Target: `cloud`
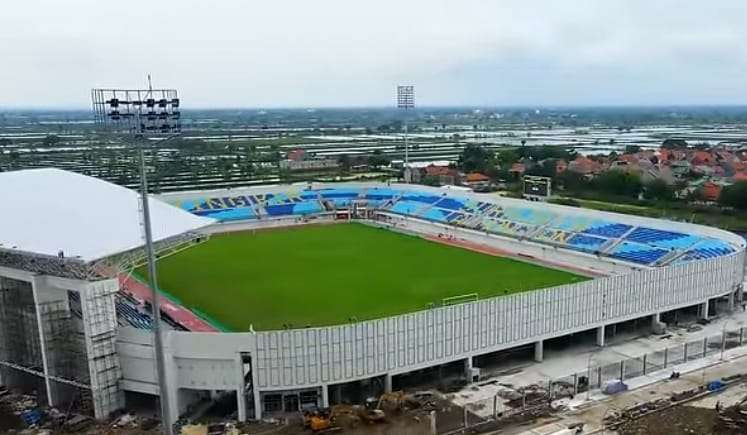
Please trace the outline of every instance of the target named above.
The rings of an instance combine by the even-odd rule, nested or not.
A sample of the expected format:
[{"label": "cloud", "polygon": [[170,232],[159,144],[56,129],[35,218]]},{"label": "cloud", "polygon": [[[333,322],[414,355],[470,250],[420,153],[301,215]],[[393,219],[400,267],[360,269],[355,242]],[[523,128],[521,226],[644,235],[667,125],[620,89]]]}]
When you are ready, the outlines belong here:
[{"label": "cloud", "polygon": [[404,82],[416,84],[419,105],[699,104],[732,104],[747,101],[747,26],[747,3],[740,0],[717,0],[705,3],[665,0],[483,1],[385,0],[362,2],[336,0],[259,2],[236,0],[205,1],[181,0],[106,2],[91,0],[6,0],[0,22],[0,106],[87,106],[88,89],[95,86],[143,86],[146,73],[152,73],[157,85],[178,87],[187,105],[207,107],[351,106],[391,104],[395,85]]}]

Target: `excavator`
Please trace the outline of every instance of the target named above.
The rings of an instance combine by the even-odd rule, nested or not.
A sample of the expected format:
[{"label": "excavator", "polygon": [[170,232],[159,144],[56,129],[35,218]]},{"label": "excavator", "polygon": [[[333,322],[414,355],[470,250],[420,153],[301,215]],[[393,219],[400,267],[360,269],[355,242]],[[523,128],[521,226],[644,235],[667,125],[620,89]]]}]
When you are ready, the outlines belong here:
[{"label": "excavator", "polygon": [[309,429],[315,433],[324,433],[339,430],[333,426],[332,417],[332,413],[330,408],[324,408],[322,409],[317,409],[303,412],[303,425],[305,429]]},{"label": "excavator", "polygon": [[406,404],[406,396],[402,391],[382,394],[378,399],[371,399],[367,400],[365,406],[355,405],[336,405],[331,408],[322,408],[303,412],[303,420],[304,428],[309,429],[316,434],[328,433],[343,430],[334,424],[337,417],[343,418],[352,415],[360,419],[360,421],[369,424],[374,424],[381,423],[386,421],[386,412],[400,411],[404,409]]}]

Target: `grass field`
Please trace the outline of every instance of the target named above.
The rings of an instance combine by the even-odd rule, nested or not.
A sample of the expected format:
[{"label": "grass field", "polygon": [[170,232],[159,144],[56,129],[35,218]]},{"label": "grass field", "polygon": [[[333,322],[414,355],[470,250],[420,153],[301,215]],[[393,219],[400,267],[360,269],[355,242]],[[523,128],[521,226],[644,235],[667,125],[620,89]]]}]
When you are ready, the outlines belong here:
[{"label": "grass field", "polygon": [[426,308],[429,303],[440,303],[444,298],[478,292],[481,298],[580,281],[587,279],[571,273],[504,258],[490,256],[356,223],[331,225],[320,225],[216,235],[207,242],[159,261],[159,286],[179,299],[185,306],[198,309],[235,331],[246,331],[252,324],[255,330],[280,329],[286,323],[295,327],[328,325],[346,323],[352,317],[361,320],[399,314]]}]

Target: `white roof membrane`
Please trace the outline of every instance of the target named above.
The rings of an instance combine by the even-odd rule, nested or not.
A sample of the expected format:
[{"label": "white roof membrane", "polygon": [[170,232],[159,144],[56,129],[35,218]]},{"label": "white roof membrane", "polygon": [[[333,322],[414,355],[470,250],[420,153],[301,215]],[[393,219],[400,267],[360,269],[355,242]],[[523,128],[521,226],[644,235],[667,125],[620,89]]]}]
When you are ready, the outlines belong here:
[{"label": "white roof membrane", "polygon": [[[62,250],[66,258],[76,257],[86,262],[93,261],[141,247],[144,243],[144,232],[141,222],[138,192],[95,178],[57,169],[34,169],[0,173],[0,249],[55,256]],[[149,200],[154,241],[159,241],[207,226],[215,221],[209,218],[198,217],[152,197]]]}]

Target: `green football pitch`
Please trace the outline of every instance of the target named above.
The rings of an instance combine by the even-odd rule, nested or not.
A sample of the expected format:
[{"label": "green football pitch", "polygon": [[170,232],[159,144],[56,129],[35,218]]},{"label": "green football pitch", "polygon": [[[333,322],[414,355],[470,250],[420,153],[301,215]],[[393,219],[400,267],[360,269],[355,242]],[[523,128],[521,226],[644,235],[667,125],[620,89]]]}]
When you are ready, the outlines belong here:
[{"label": "green football pitch", "polygon": [[206,242],[158,261],[159,286],[186,306],[201,312],[233,331],[260,330],[280,329],[285,325],[296,327],[330,325],[394,315],[423,309],[434,303],[438,305],[446,298],[475,293],[482,298],[582,281],[588,279],[571,273],[514,260],[479,253],[356,223],[317,225],[216,235]]}]

